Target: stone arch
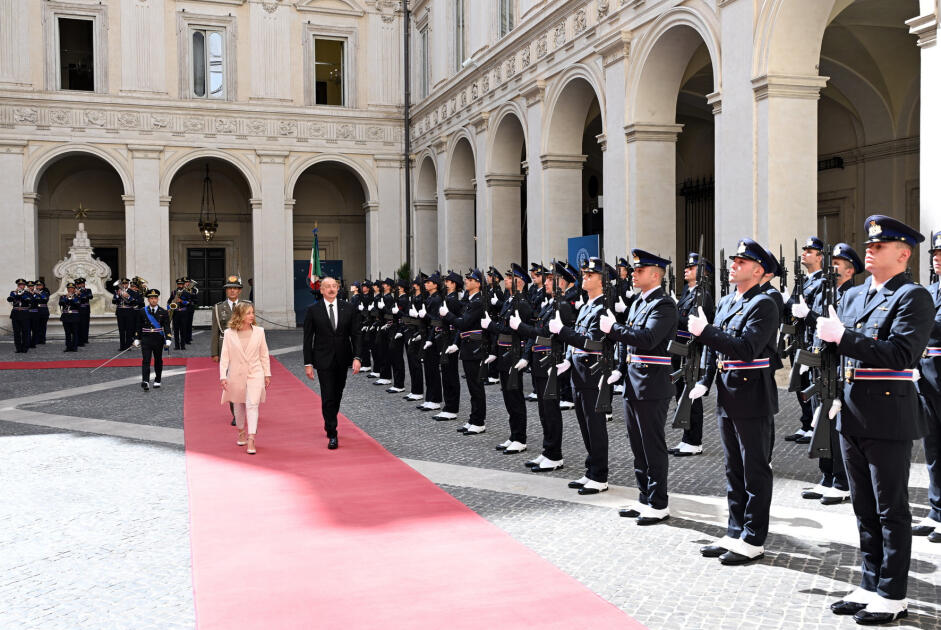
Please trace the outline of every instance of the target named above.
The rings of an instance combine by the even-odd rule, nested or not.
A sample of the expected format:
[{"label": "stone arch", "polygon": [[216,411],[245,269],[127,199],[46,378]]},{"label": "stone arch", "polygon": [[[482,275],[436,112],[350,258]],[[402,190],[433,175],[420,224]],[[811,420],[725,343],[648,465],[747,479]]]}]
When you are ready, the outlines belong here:
[{"label": "stone arch", "polygon": [[415,199],[426,201],[435,199],[437,195],[437,167],[433,155],[430,151],[426,150],[421,153],[415,161],[418,166],[415,190]]},{"label": "stone arch", "polygon": [[[605,100],[603,86],[604,82],[595,69],[585,64],[575,64],[556,78],[546,95],[546,109],[548,113],[544,130],[543,154],[577,155],[581,153],[582,130],[593,100],[597,99],[601,113],[602,129],[601,134],[605,129]],[[579,131],[573,133],[573,128]]]},{"label": "stone arch", "polygon": [[771,0],[764,3],[759,12],[756,27],[752,76],[761,77],[771,75],[816,76],[820,57],[824,30],[834,18],[855,0]]},{"label": "stone arch", "polygon": [[[527,145],[526,116],[521,106],[515,102],[508,102],[499,107],[490,118],[487,151],[486,168],[488,172],[515,172],[519,170],[519,151],[511,150],[515,147]],[[500,128],[507,130],[507,128],[502,126],[512,118],[518,122],[519,134],[514,129],[512,138],[501,137]]]},{"label": "stone arch", "polygon": [[508,103],[499,109],[491,119],[489,127],[487,166],[485,176],[486,193],[488,210],[484,229],[488,236],[482,244],[482,255],[486,263],[504,267],[511,262],[526,262],[528,251],[527,242],[525,193],[526,177],[522,167],[527,147],[526,138],[525,118],[516,103]]},{"label": "stone arch", "polygon": [[362,164],[346,156],[338,154],[321,154],[316,156],[297,161],[289,167],[285,192],[286,199],[291,199],[298,179],[310,167],[323,162],[331,162],[341,164],[348,168],[359,180],[365,194],[367,203],[378,200],[378,187],[374,173]]},{"label": "stone arch", "polygon": [[445,174],[443,193],[445,199],[439,201],[439,209],[443,204],[444,212],[438,216],[439,235],[444,245],[444,253],[442,263],[451,268],[464,269],[475,265],[477,253],[476,245],[477,237],[476,172],[477,157],[472,136],[463,129],[452,136],[446,154]]},{"label": "stone arch", "polygon": [[171,183],[180,169],[193,161],[203,158],[211,158],[220,160],[229,164],[241,173],[250,189],[252,198],[261,199],[261,189],[254,165],[249,162],[241,155],[215,149],[206,148],[179,153],[165,162],[160,184],[160,194],[164,197],[169,196]]},{"label": "stone arch", "polygon": [[471,187],[470,180],[475,178],[477,158],[476,151],[476,145],[469,131],[462,128],[453,134],[449,140],[446,151],[446,161],[444,171],[444,177],[445,187],[453,187],[467,182],[465,187]]},{"label": "stone arch", "polygon": [[427,270],[434,269],[438,263],[438,174],[433,152],[426,150],[420,154],[416,162],[418,166],[415,187],[415,197],[413,202],[414,216],[413,223],[416,261],[419,270]]},{"label": "stone arch", "polygon": [[51,148],[35,155],[25,170],[24,181],[24,193],[29,194],[35,194],[40,180],[48,167],[58,160],[68,156],[86,154],[94,156],[109,164],[116,172],[120,178],[122,183],[124,195],[134,195],[133,180],[130,167],[126,160],[115,152],[104,149],[94,145],[81,143],[83,144],[67,144]]}]

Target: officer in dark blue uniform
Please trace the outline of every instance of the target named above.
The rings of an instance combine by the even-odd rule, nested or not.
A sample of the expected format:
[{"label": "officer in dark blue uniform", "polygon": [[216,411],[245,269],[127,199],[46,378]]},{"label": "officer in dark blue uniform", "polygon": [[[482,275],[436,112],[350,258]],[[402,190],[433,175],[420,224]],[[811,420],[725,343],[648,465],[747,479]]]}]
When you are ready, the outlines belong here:
[{"label": "officer in dark blue uniform", "polygon": [[423,296],[422,291],[424,282],[427,276],[419,271],[419,275],[414,278],[411,285],[411,295],[409,295],[405,311],[406,315],[402,317],[402,331],[405,340],[406,356],[410,379],[410,392],[403,398],[408,401],[418,401],[424,399],[424,376],[422,364],[423,351],[422,347],[426,334],[424,320],[419,318],[419,312],[423,307]]},{"label": "officer in dark blue uniform", "polygon": [[533,319],[533,310],[528,297],[529,291],[527,287],[530,279],[521,265],[513,263],[507,273],[511,289],[497,319],[490,321],[486,328],[489,333],[497,336],[497,362],[500,373],[502,397],[508,414],[510,437],[495,448],[509,455],[521,453],[527,449],[527,415],[525,399],[522,387],[522,372],[529,364],[525,341],[518,332],[510,327],[510,318],[515,315],[528,325]]},{"label": "officer in dark blue uniform", "polygon": [[[821,481],[813,488],[802,491],[802,499],[819,500],[822,505],[833,505],[841,503],[850,498],[847,476],[839,444],[839,436],[835,423],[831,423],[831,432],[830,441],[832,458],[818,458],[818,465],[822,475]],[[852,289],[854,276],[865,269],[857,253],[847,243],[837,243],[832,252],[833,266],[838,278],[837,303],[841,304],[847,290]],[[812,308],[797,303],[791,308],[794,315],[805,319],[810,330],[814,331],[813,350],[818,351],[823,345],[816,333],[816,323],[823,309],[823,294],[819,292]],[[820,403],[815,400],[812,405],[817,408]]]},{"label": "officer in dark blue uniform", "polygon": [[471,269],[464,278],[465,298],[460,314],[451,311],[448,303],[439,308],[439,314],[445,322],[458,332],[460,341],[459,354],[463,369],[466,385],[470,399],[470,416],[464,428],[477,427],[486,428],[486,398],[483,382],[480,377],[481,362],[486,358],[487,350],[484,343],[484,333],[481,321],[484,315],[483,300],[480,291],[484,275],[479,269]]},{"label": "officer in dark blue uniform", "polygon": [[[687,344],[693,336],[688,332],[688,318],[697,299],[699,254],[691,251],[687,256],[684,271],[684,279],[686,283],[677,304],[678,322],[676,337],[677,343]],[[702,439],[704,416],[702,399],[697,399],[692,402],[690,410],[690,429],[684,430],[680,444],[668,450],[673,456],[684,457],[702,454]],[[708,286],[703,286],[704,296],[704,311],[708,320],[713,321],[715,313],[715,301]],[[685,388],[685,382],[681,379],[675,383],[675,396],[678,401]],[[702,260],[708,277],[713,277],[714,267],[710,261]],[[682,358],[675,355],[672,359],[672,366],[674,370],[680,369]]]},{"label": "officer in dark blue uniform", "polygon": [[390,362],[392,374],[392,382],[385,392],[390,393],[400,393],[404,391],[405,381],[405,348],[407,340],[403,320],[407,315],[411,301],[407,294],[410,284],[407,280],[396,280],[393,291],[394,297],[390,311],[393,318],[393,323],[390,332]]},{"label": "officer in dark blue uniform", "polygon": [[[568,373],[557,377],[556,381],[560,391],[554,392],[555,396],[546,397],[550,371],[555,369],[554,356],[558,361],[564,354],[564,345],[560,339],[551,335],[548,325],[558,309],[563,324],[570,326],[575,323],[575,309],[562,298],[555,302],[556,282],[574,283],[575,279],[562,262],[556,262],[555,267],[543,274],[544,284],[547,299],[531,325],[514,315],[510,318],[510,327],[529,340],[527,344],[535,390],[538,398],[538,412],[543,431],[543,442],[541,454],[526,463],[532,472],[540,473],[562,469],[564,465],[562,454],[562,420],[559,395],[563,381],[570,381]],[[559,295],[563,294],[559,285]]]},{"label": "officer in dark blue uniform", "polygon": [[[550,272],[543,264],[532,262],[530,270],[530,276],[532,281],[528,288],[529,300],[534,314],[539,313],[545,304],[548,298],[545,286],[545,276]],[[535,391],[535,377],[530,369],[534,391],[530,392],[526,397],[527,402],[538,402],[538,397]]]},{"label": "officer in dark blue uniform", "polygon": [[374,348],[378,351],[379,360],[374,369],[379,374],[379,378],[373,383],[378,386],[390,385],[392,381],[392,348],[391,343],[393,335],[394,317],[392,310],[394,303],[393,287],[395,283],[392,279],[387,277],[380,282],[381,288],[378,298],[374,303],[374,313],[377,329]]},{"label": "officer in dark blue uniform", "polygon": [[80,306],[80,300],[77,293],[75,284],[69,281],[66,285],[67,292],[59,297],[60,316],[60,320],[63,326],[65,338],[65,348],[64,352],[77,352],[78,340],[78,329],[80,318],[79,308]]},{"label": "officer in dark blue uniform", "polygon": [[549,324],[550,332],[560,337],[568,346],[565,359],[558,367],[560,375],[572,368],[572,379],[575,392],[575,410],[583,440],[588,454],[585,462],[586,472],[584,476],[568,484],[570,488],[577,489],[582,496],[607,491],[608,463],[608,437],[605,414],[595,410],[598,396],[601,375],[591,373],[604,349],[604,334],[600,327],[600,320],[604,310],[603,299],[603,280],[606,265],[609,279],[615,277],[616,271],[599,258],[592,257],[584,261],[582,268],[582,287],[587,294],[587,302],[581,307],[573,327],[565,326],[560,316],[552,319]]},{"label": "officer in dark blue uniform", "polygon": [[[563,292],[563,301],[571,306],[576,317],[583,302],[579,281],[580,271],[567,262],[563,264],[567,273],[558,275],[557,279]],[[558,377],[560,390],[560,410],[564,411],[571,410],[575,408],[572,380],[572,371]],[[567,278],[573,278],[570,283]]]},{"label": "officer in dark blue uniform", "polygon": [[[441,317],[442,329],[442,334],[438,339],[440,355],[440,364],[443,399],[442,411],[433,418],[444,421],[455,419],[460,408],[460,377],[458,368],[460,336],[461,332]],[[463,284],[462,275],[450,269],[444,280],[446,292],[443,298],[443,304],[448,310],[456,315],[460,315],[463,310],[459,289]],[[440,317],[440,305],[433,315]]]},{"label": "officer in dark blue uniform", "polygon": [[28,282],[21,278],[16,280],[16,289],[10,292],[7,301],[11,303],[11,316],[15,349],[15,353],[27,353],[30,346],[30,315],[29,311],[33,303],[33,293],[27,288]]},{"label": "officer in dark blue uniform", "polygon": [[853,614],[858,624],[888,623],[907,614],[907,588],[912,539],[908,486],[913,439],[923,438],[929,432],[915,384],[915,369],[928,344],[936,312],[930,292],[908,278],[906,272],[914,247],[925,237],[900,221],[883,215],[872,215],[863,224],[867,233],[865,266],[871,275],[862,285],[847,290],[836,316],[820,316],[816,326],[819,339],[836,344],[844,362],[844,384],[842,406],[837,423],[854,511],[859,526],[862,577],[860,587],[830,607],[837,614]]},{"label": "officer in dark blue uniform", "polygon": [[[187,346],[192,343],[192,338],[193,324],[195,312],[198,305],[198,287],[194,286],[192,279],[184,276],[184,290],[190,294],[190,302],[189,306],[184,314],[183,323],[184,342]],[[253,291],[253,287],[250,293],[249,301],[252,301]],[[250,277],[249,281],[250,287],[253,281]]]},{"label": "officer in dark blue uniform", "polygon": [[[660,287],[670,261],[640,249],[633,249],[633,286],[638,293],[622,326],[611,313],[601,316],[599,326],[611,339],[623,345],[625,354],[620,358],[625,370],[624,407],[627,432],[634,459],[634,467],[639,493],[639,504],[620,512],[623,516],[636,517],[637,525],[651,525],[669,518],[667,482],[669,462],[665,433],[665,427],[669,403],[676,392],[670,378],[672,363],[667,344],[676,337],[678,317],[676,302]],[[620,378],[621,374],[611,374],[611,383]]]},{"label": "officer in dark blue uniform", "polygon": [[372,320],[371,315],[373,309],[369,308],[373,305],[372,284],[368,279],[363,281],[361,288],[361,296],[360,303],[356,306],[361,315],[362,323],[362,351],[364,363],[360,373],[372,378],[373,372],[373,360],[372,362],[374,334],[372,330]]},{"label": "officer in dark blue uniform", "polygon": [[[941,542],[941,283],[935,281],[928,289],[933,299],[935,311],[935,317],[930,337],[919,366],[921,377],[917,384],[919,391],[923,398],[926,416],[929,426],[929,432],[924,439],[924,448],[929,480],[929,512],[917,525],[913,526],[913,535],[928,536],[931,542]],[[930,254],[932,266],[936,274],[941,273],[941,231],[932,234]]]},{"label": "officer in dark blue uniform", "polygon": [[174,348],[178,350],[185,350],[187,334],[186,329],[188,315],[192,306],[192,294],[185,288],[186,280],[185,276],[176,280],[177,286],[170,295],[167,302],[167,309],[174,309],[172,320]]},{"label": "officer in dark blue uniform", "polygon": [[[483,305],[489,313],[497,314],[501,311],[507,294],[503,286],[505,281],[504,277],[496,267],[490,266],[487,272],[488,291],[492,294],[489,298],[489,304]],[[496,360],[496,337],[491,335],[486,335],[488,355],[485,359],[488,364],[488,373],[485,385],[499,384],[499,369]]]},{"label": "officer in dark blue uniform", "polygon": [[716,543],[701,548],[704,557],[719,557],[722,564],[741,564],[762,558],[768,530],[772,487],[772,474],[769,459],[774,414],[778,411],[777,387],[771,366],[776,347],[779,312],[774,300],[761,290],[762,277],[777,270],[777,263],[768,256],[768,251],[752,239],[741,239],[736,251],[731,257],[730,281],[737,289],[720,301],[713,324],[709,324],[703,312],[691,314],[688,321],[689,331],[706,346],[705,360],[706,374],[689,394],[692,399],[703,395],[714,380],[717,388],[717,416],[720,436],[725,454],[729,516],[726,536]]},{"label": "officer in dark blue uniform", "polygon": [[140,348],[142,352],[142,380],[141,387],[145,392],[149,391],[151,357],[153,358],[154,376],[153,388],[160,388],[163,364],[162,357],[163,350],[170,347],[172,338],[168,311],[159,306],[160,291],[156,289],[151,289],[146,293],[147,303],[138,313],[138,323],[133,345]]},{"label": "officer in dark blue uniform", "polygon": [[36,345],[44,345],[46,341],[47,328],[50,315],[48,304],[51,294],[50,290],[46,287],[43,280],[40,279],[36,281],[36,300],[38,304],[39,311],[38,330],[33,332]]},{"label": "officer in dark blue uniform", "polygon": [[[801,264],[806,270],[806,276],[801,295],[793,294],[785,305],[785,314],[790,316],[794,305],[802,302],[808,307],[812,306],[820,290],[822,281],[822,252],[824,246],[822,240],[815,236],[809,236],[802,249]],[[806,402],[801,399],[799,392],[805,390],[810,384],[809,374],[805,372],[801,375],[800,388],[796,394],[801,410],[801,428],[794,433],[784,437],[785,441],[801,444],[809,444],[813,433],[812,428],[813,408],[811,402]],[[813,341],[813,330],[805,329],[804,342],[808,348]]]},{"label": "officer in dark blue uniform", "polygon": [[93,291],[85,286],[86,279],[82,277],[75,280],[76,287],[80,305],[79,310],[80,316],[78,333],[79,335],[78,346],[85,346],[89,341],[91,300],[93,299]]},{"label": "officer in dark blue uniform", "polygon": [[112,303],[115,307],[116,316],[119,334],[119,351],[123,351],[132,345],[134,336],[134,328],[136,321],[137,298],[139,294],[130,288],[130,281],[126,278],[122,278],[112,298]]},{"label": "officer in dark blue uniform", "polygon": [[439,310],[444,301],[440,291],[441,277],[436,271],[425,279],[424,285],[426,293],[425,304],[419,311],[419,316],[425,321],[426,337],[423,344],[424,356],[423,360],[425,387],[425,401],[416,407],[421,411],[437,410],[441,408],[442,398],[442,382],[440,366],[440,355],[439,344],[446,343],[444,323],[440,318]]}]

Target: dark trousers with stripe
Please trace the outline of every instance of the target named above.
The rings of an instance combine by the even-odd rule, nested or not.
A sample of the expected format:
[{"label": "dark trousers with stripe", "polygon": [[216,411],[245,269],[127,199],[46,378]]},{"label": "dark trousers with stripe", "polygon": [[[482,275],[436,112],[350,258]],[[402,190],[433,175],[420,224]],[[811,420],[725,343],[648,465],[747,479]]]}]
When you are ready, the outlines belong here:
[{"label": "dark trousers with stripe", "polygon": [[594,411],[599,392],[596,382],[583,387],[580,383],[575,381],[576,376],[573,376],[575,412],[587,454],[585,461],[586,477],[597,482],[606,483],[608,475],[608,443],[607,422],[604,414]]},{"label": "dark trousers with stripe", "polygon": [[[683,431],[682,442],[694,446],[701,446],[702,442],[704,419],[704,411],[702,398],[698,398],[692,402],[690,409],[690,428]],[[685,381],[681,379],[676,384],[676,394],[675,398],[678,402],[685,389]],[[680,367],[674,363],[674,369]]]},{"label": "dark trousers with stripe", "polygon": [[441,403],[442,399],[442,384],[440,368],[439,355],[434,345],[424,350],[423,368],[425,385],[425,401],[432,403]]},{"label": "dark trousers with stripe", "polygon": [[511,377],[509,370],[500,370],[501,390],[505,406],[507,411],[510,430],[509,440],[527,444],[527,429],[526,404],[522,386],[522,373],[516,370]]},{"label": "dark trousers with stripe", "polygon": [[926,416],[929,426],[929,433],[923,440],[929,483],[928,488],[929,510],[928,517],[941,523],[941,414],[941,398],[929,396],[924,398],[926,410]]},{"label": "dark trousers with stripe", "polygon": [[410,381],[410,393],[416,395],[424,395],[424,376],[421,357],[421,347],[422,341],[415,343],[406,343],[406,357]]},{"label": "dark trousers with stripe", "polygon": [[477,360],[463,360],[462,362],[465,381],[469,394],[471,407],[470,412],[469,423],[476,426],[484,426],[486,421],[486,396],[484,388],[484,383],[479,377],[481,361]]},{"label": "dark trousers with stripe", "polygon": [[534,385],[537,396],[539,417],[543,432],[543,440],[542,455],[549,460],[556,461],[562,460],[562,439],[563,431],[562,416],[559,404],[559,398],[552,400],[546,400],[544,396],[548,381],[548,377],[534,377]]},{"label": "dark trousers with stripe", "polygon": [[720,436],[725,455],[729,515],[727,533],[730,538],[740,538],[749,544],[762,546],[767,538],[769,522],[773,479],[768,457],[774,416],[744,417],[733,418],[718,416],[718,423]]},{"label": "dark trousers with stripe", "polygon": [[404,389],[405,383],[405,369],[404,350],[405,340],[404,335],[398,339],[395,339],[395,334],[392,334],[389,344],[389,364],[391,368],[392,378],[394,387]]},{"label": "dark trousers with stripe", "polygon": [[141,336],[142,368],[142,382],[149,382],[151,358],[153,359],[154,375],[155,382],[161,382],[163,363],[162,357],[164,346],[164,337],[157,333],[143,333]]},{"label": "dark trousers with stripe", "polygon": [[116,316],[119,334],[119,350],[125,350],[133,344],[134,334],[134,327],[136,319],[136,310],[132,308],[117,307],[116,312]]},{"label": "dark trousers with stripe", "polygon": [[28,310],[15,310],[11,312],[14,343],[16,352],[28,352],[31,340],[30,329],[31,320]]},{"label": "dark trousers with stripe", "polygon": [[458,413],[460,404],[460,377],[458,369],[458,353],[453,353],[440,363],[441,379],[444,401],[443,411],[454,413]]},{"label": "dark trousers with stripe", "polygon": [[629,441],[634,458],[634,470],[641,504],[648,505],[655,509],[665,509],[668,504],[668,470],[669,462],[665,434],[665,428],[669,399],[657,400],[631,400],[624,398],[625,419]]},{"label": "dark trousers with stripe", "polygon": [[79,307],[80,322],[79,320],[79,345],[84,345],[89,342],[90,320],[90,306],[83,305]]}]

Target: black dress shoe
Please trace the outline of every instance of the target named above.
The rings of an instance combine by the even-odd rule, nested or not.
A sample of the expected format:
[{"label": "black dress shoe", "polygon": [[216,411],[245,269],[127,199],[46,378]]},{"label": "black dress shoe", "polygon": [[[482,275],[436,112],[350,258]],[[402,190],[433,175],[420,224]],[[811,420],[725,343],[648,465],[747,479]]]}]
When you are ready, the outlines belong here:
[{"label": "black dress shoe", "polygon": [[907,617],[907,610],[903,610],[897,613],[875,612],[870,612],[864,609],[856,613],[853,618],[856,623],[862,625],[877,625],[886,624],[902,618]]},{"label": "black dress shoe", "polygon": [[150,389],[149,384],[145,382],[141,382],[141,387],[144,392],[148,392]]},{"label": "black dress shoe", "polygon": [[551,467],[547,467],[537,466],[530,468],[531,472],[538,473],[549,472],[564,469],[564,463],[556,466]]},{"label": "black dress shoe", "polygon": [[331,450],[334,450],[338,448],[338,442],[337,437],[331,437],[328,442],[328,446],[327,448]]},{"label": "black dress shoe", "polygon": [[793,442],[800,438],[801,437],[803,437],[803,435],[799,433],[795,433],[785,437],[784,440],[788,442]]},{"label": "black dress shoe", "polygon": [[830,605],[830,610],[836,615],[854,615],[867,607],[865,604],[840,600]]},{"label": "black dress shoe", "polygon": [[532,461],[526,461],[524,465],[529,468],[534,468],[539,466],[538,462]]},{"label": "black dress shoe", "polygon": [[802,490],[801,496],[803,499],[814,500],[818,500],[824,497],[823,495],[815,490],[812,489]]},{"label": "black dress shoe", "polygon": [[912,536],[929,536],[935,530],[935,526],[925,525],[916,525],[912,527]]},{"label": "black dress shoe", "polygon": [[575,480],[576,481],[571,481],[567,483],[568,488],[575,489],[581,489],[585,486],[582,482]]},{"label": "black dress shoe", "polygon": [[750,563],[762,559],[765,555],[762,553],[752,557],[745,556],[732,551],[727,551],[718,557],[722,565],[740,565]]},{"label": "black dress shoe", "polygon": [[678,448],[672,447],[667,449],[668,454],[672,455],[676,455],[679,450]]},{"label": "black dress shoe", "polygon": [[499,444],[495,446],[495,450],[500,451],[504,451],[507,447],[507,446],[503,444]]},{"label": "black dress shoe", "polygon": [[728,550],[722,546],[713,544],[701,547],[700,552],[703,557],[712,558],[717,558],[725,554]]},{"label": "black dress shoe", "polygon": [[599,494],[599,493],[607,491],[607,488],[602,489],[582,487],[578,489],[578,494],[582,496]]},{"label": "black dress shoe", "polygon": [[941,543],[941,534],[937,531],[933,531],[928,537],[928,541],[932,543]]},{"label": "black dress shoe", "polygon": [[796,442],[794,443],[803,445],[808,444],[812,441],[810,436],[801,436],[794,441]]},{"label": "black dress shoe", "polygon": [[641,516],[637,517],[636,521],[637,525],[642,526],[647,526],[663,522],[671,517],[667,515],[659,518],[649,517],[645,517]]},{"label": "black dress shoe", "polygon": [[825,496],[820,498],[820,503],[824,505],[837,505],[850,500],[849,494],[846,496]]},{"label": "black dress shoe", "polygon": [[617,511],[620,517],[631,518],[635,518],[639,517],[640,513],[637,509],[631,507],[629,508],[621,508]]}]

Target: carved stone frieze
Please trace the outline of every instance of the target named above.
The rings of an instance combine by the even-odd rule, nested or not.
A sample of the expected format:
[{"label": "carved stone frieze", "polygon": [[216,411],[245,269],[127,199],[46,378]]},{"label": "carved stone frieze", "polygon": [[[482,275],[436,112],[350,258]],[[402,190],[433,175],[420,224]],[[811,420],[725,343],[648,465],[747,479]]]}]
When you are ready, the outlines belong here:
[{"label": "carved stone frieze", "polygon": [[354,136],[354,129],[353,125],[349,124],[341,124],[337,126],[336,137],[342,139],[352,139]]},{"label": "carved stone frieze", "polygon": [[609,0],[599,0],[597,10],[598,18],[600,20],[608,15],[610,7],[609,4]]},{"label": "carved stone frieze", "polygon": [[88,124],[98,127],[103,127],[105,124],[106,118],[104,113],[98,110],[85,110],[85,118]]},{"label": "carved stone frieze", "polygon": [[585,31],[587,27],[587,12],[585,8],[580,8],[575,14],[573,23],[574,25],[574,33],[578,35]]},{"label": "carved stone frieze", "polygon": [[71,117],[69,110],[57,109],[52,109],[49,114],[49,118],[52,123],[58,125],[68,125]]},{"label": "carved stone frieze", "polygon": [[554,46],[558,48],[564,45],[566,41],[566,26],[564,21],[558,24],[554,29]]},{"label": "carved stone frieze", "polygon": [[537,40],[536,47],[536,52],[537,58],[545,57],[548,52],[548,34],[544,34]]},{"label": "carved stone frieze", "polygon": [[231,134],[236,132],[236,121],[228,118],[217,118],[215,124],[215,131],[218,133]]},{"label": "carved stone frieze", "polygon": [[122,112],[118,114],[117,119],[118,126],[124,129],[134,129],[140,127],[140,114],[136,112]]},{"label": "carved stone frieze", "polygon": [[284,136],[293,136],[297,134],[297,123],[294,121],[280,121],[278,127],[279,135]]},{"label": "carved stone frieze", "polygon": [[521,68],[525,69],[529,66],[531,61],[530,57],[531,55],[530,46],[527,46],[522,49],[520,62],[521,64]]}]

